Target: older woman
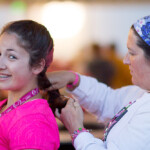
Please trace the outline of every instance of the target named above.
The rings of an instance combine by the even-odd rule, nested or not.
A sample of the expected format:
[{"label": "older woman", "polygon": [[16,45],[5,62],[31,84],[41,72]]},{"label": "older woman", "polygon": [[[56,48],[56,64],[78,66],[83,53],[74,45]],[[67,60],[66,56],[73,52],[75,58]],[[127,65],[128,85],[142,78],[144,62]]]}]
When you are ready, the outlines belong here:
[{"label": "older woman", "polygon": [[97,116],[100,121],[105,121],[109,118],[113,118],[108,122],[108,124],[105,131],[103,140],[95,138],[88,130],[84,128],[83,123],[83,113],[81,108],[78,103],[73,100],[68,101],[66,107],[62,110],[60,115],[57,111],[56,114],[58,117],[64,124],[72,136],[74,146],[76,150],[150,150],[150,92],[150,36],[150,16],[148,16],[140,19],[135,23],[132,26],[129,33],[127,44],[128,51],[124,59],[124,64],[128,64],[132,77],[133,86],[129,86],[114,90],[104,84],[97,82],[94,78],[88,77],[71,72],[66,71],[58,72],[53,73],[49,74],[49,78],[53,85],[53,89],[62,87],[66,85],[68,89],[73,95],[77,97],[81,106],[85,108],[89,111]]}]

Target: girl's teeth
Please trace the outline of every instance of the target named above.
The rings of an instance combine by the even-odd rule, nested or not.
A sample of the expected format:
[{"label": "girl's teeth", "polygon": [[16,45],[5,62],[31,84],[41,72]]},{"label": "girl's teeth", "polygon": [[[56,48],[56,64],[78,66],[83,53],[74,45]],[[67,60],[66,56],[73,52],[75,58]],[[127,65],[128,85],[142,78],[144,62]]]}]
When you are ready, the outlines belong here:
[{"label": "girl's teeth", "polygon": [[0,78],[6,78],[10,76],[7,75],[0,75]]}]

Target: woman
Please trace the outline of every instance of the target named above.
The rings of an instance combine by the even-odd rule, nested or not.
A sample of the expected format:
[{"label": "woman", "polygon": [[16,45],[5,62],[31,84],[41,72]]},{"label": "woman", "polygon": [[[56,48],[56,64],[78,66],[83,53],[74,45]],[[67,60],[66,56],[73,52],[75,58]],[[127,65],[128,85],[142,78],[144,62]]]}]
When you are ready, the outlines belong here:
[{"label": "woman", "polygon": [[[129,86],[114,90],[104,84],[98,82],[93,78],[80,75],[70,72],[66,71],[49,74],[49,79],[53,85],[50,89],[60,88],[67,85],[68,91],[77,97],[81,106],[85,108],[90,112],[96,115],[98,119],[104,122],[109,118],[113,118],[108,122],[104,135],[103,140],[95,138],[88,130],[84,128],[83,123],[83,113],[80,107],[77,102],[72,101],[68,101],[66,107],[62,110],[61,114],[56,111],[57,116],[64,124],[72,136],[74,146],[76,150],[150,150],[150,141],[149,143],[150,135],[150,78],[150,35],[150,16],[141,18],[134,24],[132,26],[129,33],[127,44],[128,51],[124,59],[124,64],[128,64],[132,77],[132,81],[135,86]],[[61,76],[61,82],[59,78],[59,77]]]},{"label": "woman", "polygon": [[[39,89],[44,89],[50,86],[50,84],[46,77],[45,73],[49,65],[51,64],[53,55],[53,41],[49,33],[46,28],[42,25],[38,23],[31,20],[22,20],[20,21],[12,22],[6,25],[3,29],[0,35],[0,90],[8,90],[8,98],[0,102],[0,150],[20,150],[24,149],[53,150],[57,150],[59,147],[59,138],[58,127],[54,116],[48,104],[47,100],[43,99]],[[54,91],[49,94],[53,95]]]}]

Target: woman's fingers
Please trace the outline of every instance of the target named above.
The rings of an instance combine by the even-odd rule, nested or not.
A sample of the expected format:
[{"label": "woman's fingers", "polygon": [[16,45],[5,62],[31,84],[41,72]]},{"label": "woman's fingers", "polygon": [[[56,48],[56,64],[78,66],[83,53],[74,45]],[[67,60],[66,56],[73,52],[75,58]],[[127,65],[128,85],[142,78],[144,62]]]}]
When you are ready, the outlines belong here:
[{"label": "woman's fingers", "polygon": [[58,108],[57,107],[55,111],[55,115],[60,121],[60,114],[58,110]]},{"label": "woman's fingers", "polygon": [[59,83],[53,83],[50,87],[45,90],[48,91],[64,88],[62,87],[64,87],[66,86]]},{"label": "woman's fingers", "polygon": [[72,98],[69,98],[68,102],[66,103],[71,104],[72,104],[76,101]]},{"label": "woman's fingers", "polygon": [[[68,101],[66,105],[62,110],[62,111],[66,111],[67,110],[66,106],[67,108],[70,104],[71,108],[74,104],[75,100],[69,97],[65,96],[67,99],[68,97]],[[56,117],[60,120],[61,120],[61,114],[59,112],[58,108],[56,108],[55,113]]]},{"label": "woman's fingers", "polygon": [[79,104],[78,102],[71,98],[70,98],[67,103],[67,104],[61,111],[60,118],[62,122],[68,130],[70,134],[74,132],[74,131],[80,127],[83,127],[83,113],[82,109]]},{"label": "woman's fingers", "polygon": [[48,91],[59,89],[57,85],[58,84],[52,84],[52,86],[50,86],[50,87],[45,90]]},{"label": "woman's fingers", "polygon": [[80,106],[78,102],[74,102],[74,105],[75,109],[80,108]]}]

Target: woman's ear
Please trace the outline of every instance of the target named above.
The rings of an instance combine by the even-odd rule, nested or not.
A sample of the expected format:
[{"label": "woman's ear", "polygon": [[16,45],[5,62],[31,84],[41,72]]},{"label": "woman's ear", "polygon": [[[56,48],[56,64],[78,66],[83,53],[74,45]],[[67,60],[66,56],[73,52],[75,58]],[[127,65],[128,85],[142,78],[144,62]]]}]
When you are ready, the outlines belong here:
[{"label": "woman's ear", "polygon": [[43,59],[41,59],[39,64],[37,66],[33,67],[32,66],[32,70],[33,74],[37,75],[41,72],[42,72],[45,66],[45,60]]}]

